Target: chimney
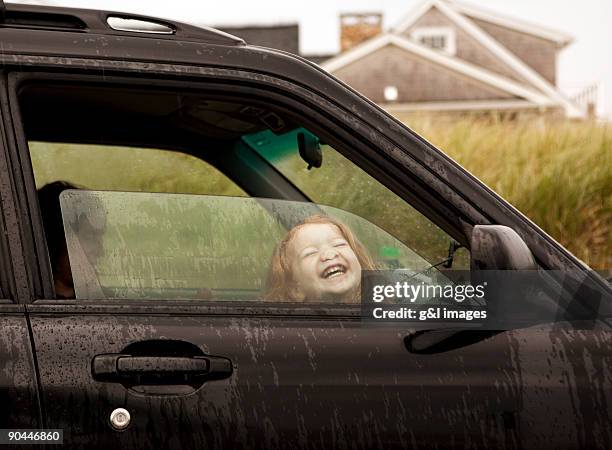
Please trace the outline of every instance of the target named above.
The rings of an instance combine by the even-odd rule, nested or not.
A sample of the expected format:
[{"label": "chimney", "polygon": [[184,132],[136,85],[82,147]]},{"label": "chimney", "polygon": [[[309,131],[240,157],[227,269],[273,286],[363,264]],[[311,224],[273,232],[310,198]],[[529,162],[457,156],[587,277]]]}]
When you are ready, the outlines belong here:
[{"label": "chimney", "polygon": [[340,35],[341,53],[381,33],[382,31],[382,13],[345,13],[340,15]]}]

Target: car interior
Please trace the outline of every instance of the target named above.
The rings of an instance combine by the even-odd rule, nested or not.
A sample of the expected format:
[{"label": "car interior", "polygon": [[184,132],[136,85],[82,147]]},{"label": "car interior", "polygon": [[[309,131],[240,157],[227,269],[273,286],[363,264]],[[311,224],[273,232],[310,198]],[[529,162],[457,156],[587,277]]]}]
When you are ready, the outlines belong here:
[{"label": "car interior", "polygon": [[25,118],[25,133],[29,141],[72,142],[84,144],[107,144],[142,147],[166,148],[192,154],[216,167],[251,196],[260,197],[308,200],[306,196],[274,170],[272,166],[263,163],[256,153],[240,146],[242,157],[235,156],[235,147],[240,144],[243,135],[269,129],[277,133],[290,131],[298,125],[262,107],[213,99],[209,96],[171,92],[149,91],[130,87],[123,90],[117,88],[46,84],[30,86],[22,90],[20,97],[22,114]]}]

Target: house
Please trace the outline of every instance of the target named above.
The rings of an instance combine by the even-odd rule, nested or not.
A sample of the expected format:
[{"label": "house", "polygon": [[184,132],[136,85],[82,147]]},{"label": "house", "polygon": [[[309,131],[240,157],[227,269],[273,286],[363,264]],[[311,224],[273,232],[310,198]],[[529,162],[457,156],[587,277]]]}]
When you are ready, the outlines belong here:
[{"label": "house", "polygon": [[573,118],[585,118],[585,109],[562,95],[557,86],[556,72],[557,56],[573,40],[567,34],[456,1],[446,0],[424,0],[390,31],[382,31],[382,18],[376,14],[342,15],[341,20],[341,53],[320,63],[322,67],[392,112],[431,110],[436,111],[529,111],[562,115]]}]

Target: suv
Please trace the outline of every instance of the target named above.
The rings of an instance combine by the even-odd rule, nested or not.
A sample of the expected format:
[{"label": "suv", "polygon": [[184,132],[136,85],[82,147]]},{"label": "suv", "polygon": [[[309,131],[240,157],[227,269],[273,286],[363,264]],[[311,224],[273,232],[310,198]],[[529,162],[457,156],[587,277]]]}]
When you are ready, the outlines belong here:
[{"label": "suv", "polygon": [[[0,411],[0,429],[63,430],[63,443],[80,448],[612,448],[612,368],[609,285],[505,201],[429,143],[360,95],[312,63],[285,52],[252,46],[220,31],[129,14],[41,6],[7,5],[1,20],[0,186],[1,206],[0,394],[6,406]],[[273,298],[264,293],[271,262],[288,230],[309,217],[328,215],[350,226],[373,261],[371,266],[414,277],[422,284],[450,278],[451,269],[525,270],[543,273],[559,295],[529,295],[518,289],[514,293],[525,309],[548,310],[548,319],[520,327],[474,329],[464,326],[416,331],[412,323],[393,322],[378,327],[362,321],[360,305],[347,298]],[[319,278],[344,277],[351,263],[344,261],[323,268]],[[332,245],[330,261],[346,252],[345,234]]]}]

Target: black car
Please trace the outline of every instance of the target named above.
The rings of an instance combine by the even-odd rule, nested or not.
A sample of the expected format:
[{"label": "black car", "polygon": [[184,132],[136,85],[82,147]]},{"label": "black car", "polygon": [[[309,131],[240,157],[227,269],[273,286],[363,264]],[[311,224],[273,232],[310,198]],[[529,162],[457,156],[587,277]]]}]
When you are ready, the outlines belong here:
[{"label": "black car", "polygon": [[[252,46],[226,33],[158,19],[101,11],[7,4],[0,19],[0,195],[1,199],[0,272],[0,423],[6,443],[33,442],[35,430],[63,430],[63,445],[80,448],[612,448],[612,338],[609,285],[509,204],[432,145],[353,90],[308,61],[280,51]],[[363,320],[361,306],[351,297],[312,297],[312,284],[343,280],[356,266],[403,274],[424,284],[449,279],[451,270],[528,270],[542,273],[557,294],[526,295],[516,290],[524,312],[537,311],[546,319],[515,327],[476,329],[467,326],[416,328],[411,323],[391,322],[380,327]],[[293,267],[317,252],[278,249],[295,241],[285,235],[303,220],[334,232],[345,228],[325,225],[328,215],[353,230],[335,238],[314,272],[317,277],[293,299],[269,292],[275,261]],[[25,430],[8,441],[8,429]]]}]

